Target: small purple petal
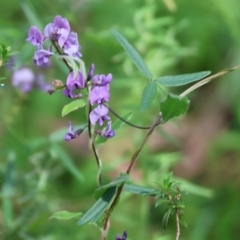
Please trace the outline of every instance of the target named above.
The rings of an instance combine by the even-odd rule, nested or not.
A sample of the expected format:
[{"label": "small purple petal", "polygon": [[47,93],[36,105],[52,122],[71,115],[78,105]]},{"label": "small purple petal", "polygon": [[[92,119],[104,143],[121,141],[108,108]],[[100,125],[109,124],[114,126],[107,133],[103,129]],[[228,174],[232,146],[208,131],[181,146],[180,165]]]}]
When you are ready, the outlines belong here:
[{"label": "small purple petal", "polygon": [[95,75],[92,80],[93,87],[94,86],[104,86],[108,84],[112,81],[112,74],[109,73],[107,76],[103,75],[104,74],[99,75]]},{"label": "small purple petal", "polygon": [[39,50],[34,53],[34,63],[39,66],[40,66],[47,63],[49,60],[49,59],[53,54],[52,52],[45,50],[41,49],[43,50]]},{"label": "small purple petal", "polygon": [[43,44],[43,38],[42,34],[38,28],[34,26],[32,26],[29,30],[28,34],[28,38],[25,40],[30,42],[35,46],[42,46]]},{"label": "small purple petal", "polygon": [[94,103],[99,104],[103,103],[104,102],[108,102],[110,97],[110,95],[108,87],[104,86],[100,87],[95,87],[91,90],[90,95],[90,104],[93,105]]},{"label": "small purple petal", "polygon": [[89,116],[90,120],[92,125],[95,125],[98,121],[99,126],[102,126],[105,120],[110,120],[110,117],[107,115],[109,110],[108,107],[105,106],[101,104],[99,105],[93,110],[91,112]]},{"label": "small purple petal", "polygon": [[71,122],[69,122],[69,127],[68,132],[65,136],[65,138],[64,136],[65,141],[69,141],[77,137],[77,135],[74,131],[73,126]]},{"label": "small purple petal", "polygon": [[49,25],[48,23],[44,29],[44,37],[48,39],[51,39],[51,35],[53,31],[53,23],[49,23]]},{"label": "small purple petal", "polygon": [[115,136],[115,130],[114,132],[111,128],[111,121],[109,121],[106,127],[104,132],[102,131],[99,132],[99,134],[103,137],[107,138],[111,138]]},{"label": "small purple petal", "polygon": [[68,38],[64,44],[64,53],[65,53],[70,56],[76,57],[80,57],[79,58],[83,55],[80,52],[81,47],[80,46],[78,42],[78,38],[77,33],[71,32],[68,37]]},{"label": "small purple petal", "polygon": [[70,72],[67,78],[66,84],[68,88],[72,90],[76,89],[80,89],[85,87],[85,83],[83,73],[80,71],[79,70],[75,79],[74,78],[74,73],[72,72]]}]

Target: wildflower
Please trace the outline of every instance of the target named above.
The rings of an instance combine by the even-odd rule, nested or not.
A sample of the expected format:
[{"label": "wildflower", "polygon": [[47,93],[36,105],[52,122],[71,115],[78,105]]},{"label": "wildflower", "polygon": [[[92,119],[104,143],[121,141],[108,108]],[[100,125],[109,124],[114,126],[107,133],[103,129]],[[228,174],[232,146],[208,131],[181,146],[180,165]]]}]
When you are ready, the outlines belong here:
[{"label": "wildflower", "polygon": [[59,46],[62,48],[68,37],[70,33],[70,26],[68,20],[65,18],[60,17],[62,16],[57,15],[54,19],[53,23],[50,23],[45,27],[44,32],[44,36],[45,38],[58,41]]},{"label": "wildflower", "polygon": [[69,127],[67,135],[66,133],[64,139],[66,140],[64,141],[69,141],[76,138],[78,136],[83,132],[84,128],[83,129],[79,129],[76,131],[75,132],[73,126],[71,122],[69,122]]},{"label": "wildflower", "polygon": [[68,37],[68,38],[64,44],[63,49],[64,49],[64,53],[65,53],[70,56],[77,57],[82,57],[82,53],[81,55],[80,50],[81,48],[78,42],[78,37],[77,33],[71,32]]},{"label": "wildflower", "polygon": [[111,121],[109,121],[105,129],[105,131],[102,131],[98,130],[97,133],[101,135],[103,137],[107,138],[111,138],[115,136],[115,132],[111,129]]},{"label": "wildflower", "polygon": [[95,125],[98,121],[99,126],[102,126],[105,120],[110,120],[110,117],[107,115],[109,110],[105,105],[99,104],[101,105],[99,105],[93,110],[91,112],[89,116],[90,120],[92,125]]},{"label": "wildflower", "polygon": [[103,75],[104,74],[99,75],[95,75],[92,80],[92,83],[93,87],[96,86],[104,86],[108,84],[112,81],[112,74],[109,73],[107,76]]},{"label": "wildflower", "polygon": [[43,38],[42,34],[38,28],[34,26],[32,26],[29,30],[28,34],[28,38],[25,40],[31,42],[31,44],[35,45],[33,46],[38,46],[40,50],[43,44]]},{"label": "wildflower", "polygon": [[95,87],[91,90],[90,95],[90,104],[93,105],[94,103],[99,104],[103,103],[104,102],[108,102],[110,97],[109,88],[109,86],[104,86],[100,87]]},{"label": "wildflower", "polygon": [[125,230],[122,236],[122,238],[119,234],[116,236],[116,240],[126,240],[127,238],[127,233]]},{"label": "wildflower", "polygon": [[77,89],[81,89],[85,87],[85,82],[84,77],[81,71],[78,71],[76,78],[74,78],[74,73],[72,72],[70,72],[67,78],[66,84],[66,88],[63,90],[63,94],[68,97],[71,98],[75,98],[80,96],[73,93],[74,90]]},{"label": "wildflower", "polygon": [[53,53],[47,50],[42,50],[44,49],[40,50],[39,50],[34,53],[34,63],[39,66],[40,66],[47,63],[49,60],[49,59],[53,54]]}]

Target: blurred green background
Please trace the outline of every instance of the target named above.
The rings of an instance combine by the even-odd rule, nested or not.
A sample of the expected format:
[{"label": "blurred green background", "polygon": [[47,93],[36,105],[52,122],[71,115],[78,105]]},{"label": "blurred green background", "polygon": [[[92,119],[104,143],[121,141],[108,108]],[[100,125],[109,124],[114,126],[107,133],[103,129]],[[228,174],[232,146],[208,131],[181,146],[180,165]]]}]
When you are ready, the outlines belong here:
[{"label": "blurred green background", "polygon": [[[240,4],[238,0],[213,0],[209,1],[173,0],[91,0],[25,1],[9,0],[0,2],[0,42],[19,52],[16,56],[15,70],[21,67],[31,68],[36,73],[43,72],[46,81],[50,83],[55,79],[66,80],[67,68],[55,58],[50,68],[40,69],[33,65],[32,58],[35,48],[25,41],[30,26],[34,25],[43,30],[46,24],[52,22],[55,15],[61,15],[69,20],[72,30],[77,32],[87,70],[91,63],[95,63],[96,69],[95,73],[102,74],[112,73],[114,77],[111,86],[111,106],[121,115],[129,112],[133,113],[132,122],[141,125],[150,125],[158,109],[159,103],[156,99],[145,114],[139,113],[139,105],[142,91],[147,82],[136,69],[110,32],[111,27],[120,31],[141,54],[155,77],[165,75],[179,74],[210,70],[214,73],[226,68],[240,64]],[[1,188],[0,239],[16,240],[20,239],[29,240],[99,239],[100,233],[94,225],[77,226],[78,218],[67,221],[61,221],[49,218],[54,212],[65,210],[76,212],[86,212],[94,202],[93,193],[96,187],[97,167],[93,156],[88,147],[88,138],[86,133],[77,139],[67,143],[63,141],[69,120],[78,125],[84,124],[86,119],[84,110],[77,111],[61,118],[61,108],[70,101],[59,92],[51,96],[36,89],[25,95],[11,86],[12,71],[1,66],[0,77],[5,76],[7,88],[0,88],[0,182]],[[208,239],[234,240],[240,239],[239,223],[240,179],[240,106],[239,102],[240,84],[240,72],[236,71],[218,79],[189,95],[191,103],[189,112],[183,117],[158,128],[142,153],[131,177],[135,183],[153,187],[171,171],[189,192],[185,199],[188,228],[181,227],[181,239],[199,240]],[[131,195],[124,193],[118,206],[112,215],[109,239],[115,239],[115,235],[126,230],[131,239],[171,240],[175,238],[175,219],[171,218],[169,227],[165,230],[161,225],[163,209],[154,207],[154,199]],[[144,135],[143,131],[132,129],[125,125],[100,151],[103,162],[103,182],[107,183],[126,170],[128,161]],[[182,87],[170,91],[180,93],[186,89]]]}]

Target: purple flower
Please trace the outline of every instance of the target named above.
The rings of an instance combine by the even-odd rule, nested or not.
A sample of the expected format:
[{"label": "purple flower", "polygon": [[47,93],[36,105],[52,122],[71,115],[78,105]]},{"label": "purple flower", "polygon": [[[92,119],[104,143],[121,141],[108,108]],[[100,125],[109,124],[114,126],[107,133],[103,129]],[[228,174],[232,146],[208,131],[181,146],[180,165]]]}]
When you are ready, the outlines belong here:
[{"label": "purple flower", "polygon": [[42,50],[44,49],[40,50],[39,50],[34,53],[34,63],[39,66],[40,66],[47,63],[49,60],[50,56],[54,55],[53,54],[53,53],[47,50]]},{"label": "purple flower", "polygon": [[64,136],[65,141],[69,141],[76,138],[77,137],[77,133],[75,132],[74,131],[73,126],[71,122],[69,122],[69,127],[68,132],[65,136],[65,138]]},{"label": "purple flower", "polygon": [[80,52],[81,47],[80,46],[78,42],[78,38],[77,33],[71,32],[68,37],[68,38],[64,44],[63,49],[64,47],[64,53],[68,54],[69,56],[78,57],[80,58],[82,55]]},{"label": "purple flower", "polygon": [[70,26],[68,20],[65,18],[60,17],[59,15],[55,17],[53,23],[48,24],[45,28],[44,31],[44,36],[49,39],[53,40],[57,40],[60,47],[62,48],[64,44],[68,38],[70,31]]},{"label": "purple flower", "polygon": [[122,238],[119,234],[116,236],[116,240],[126,240],[127,238],[127,233],[125,230],[122,236]]},{"label": "purple flower", "polygon": [[105,86],[99,87],[95,87],[91,90],[90,95],[90,104],[93,105],[94,103],[99,104],[103,103],[104,102],[108,102],[110,97],[109,88],[109,86],[107,85]]},{"label": "purple flower", "polygon": [[101,105],[99,105],[93,110],[91,112],[89,116],[90,120],[92,125],[95,125],[98,121],[99,126],[102,126],[105,120],[110,120],[110,117],[107,115],[109,110],[105,105],[99,104]]},{"label": "purple flower", "polygon": [[95,86],[104,86],[108,84],[112,81],[112,74],[109,73],[107,76],[103,75],[104,74],[99,75],[95,75],[92,80],[92,85]]},{"label": "purple flower", "polygon": [[87,79],[87,81],[90,81],[92,79],[94,71],[95,65],[93,64],[91,64],[88,74]]},{"label": "purple flower", "polygon": [[69,127],[67,135],[66,133],[64,139],[65,141],[69,141],[76,138],[78,136],[82,133],[85,128],[85,126],[83,129],[79,129],[76,131],[75,132],[73,126],[71,122],[69,122]]},{"label": "purple flower", "polygon": [[111,128],[111,121],[109,121],[106,127],[104,133],[103,131],[99,131],[98,129],[97,133],[99,134],[103,137],[107,138],[111,138],[115,136],[115,130],[114,132]]},{"label": "purple flower", "polygon": [[32,26],[29,30],[28,34],[28,38],[25,40],[31,42],[34,46],[38,46],[40,50],[41,46],[42,48],[43,42],[43,38],[42,34],[38,28],[34,26]]},{"label": "purple flower", "polygon": [[75,98],[81,96],[81,94],[79,95],[74,94],[73,91],[76,89],[81,89],[85,87],[85,84],[84,77],[81,71],[78,71],[76,78],[74,78],[74,73],[72,72],[70,72],[67,78],[66,85],[66,87],[63,91],[63,93],[64,95],[69,97],[70,98]]},{"label": "purple flower", "polygon": [[22,68],[14,72],[12,78],[12,84],[13,86],[18,88],[23,92],[28,92],[32,89],[34,81],[34,74],[30,69],[26,68]]}]

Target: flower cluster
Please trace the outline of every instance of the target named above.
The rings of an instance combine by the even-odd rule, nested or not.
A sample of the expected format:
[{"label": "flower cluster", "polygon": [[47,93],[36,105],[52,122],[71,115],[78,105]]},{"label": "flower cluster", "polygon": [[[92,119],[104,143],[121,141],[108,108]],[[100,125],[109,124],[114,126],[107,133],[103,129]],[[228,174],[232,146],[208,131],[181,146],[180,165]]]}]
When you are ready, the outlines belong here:
[{"label": "flower cluster", "polygon": [[54,54],[51,50],[51,45],[47,50],[43,49],[44,41],[50,40],[53,44],[57,44],[60,49],[61,49],[63,54],[74,57],[80,57],[82,56],[80,52],[81,47],[78,42],[77,32],[70,32],[70,26],[68,20],[60,16],[56,16],[53,21],[53,23],[49,23],[45,28],[42,35],[42,33],[37,27],[33,26],[29,29],[27,41],[29,41],[33,45],[37,47],[37,51],[34,54],[33,60],[36,65],[40,66],[48,62],[50,57]]},{"label": "flower cluster", "polygon": [[[111,124],[112,122],[110,116],[108,115],[109,109],[107,105],[105,104],[109,101],[110,95],[110,85],[109,85],[112,80],[112,74],[105,75],[101,74],[102,75],[95,75],[91,80],[91,85],[92,85],[90,93],[90,97],[89,97],[91,106],[96,105],[97,105],[96,108],[91,111],[89,117],[92,125],[96,125],[97,123],[100,127],[101,126],[103,125],[105,121],[107,121],[107,125],[104,131],[100,130],[96,132],[103,137],[107,138],[111,138],[115,136],[115,132],[111,129]],[[93,72],[94,66],[93,64],[89,72]]]},{"label": "flower cluster", "polygon": [[[92,64],[87,77],[85,80],[84,73],[80,70],[74,73],[70,66],[70,73],[68,74],[63,94],[69,98],[73,99],[83,97],[79,90],[90,86],[89,104],[92,106],[97,106],[89,113],[89,118],[92,125],[97,125],[102,127],[105,122],[107,122],[104,130],[96,130],[96,133],[106,138],[112,138],[115,134],[111,126],[112,121],[108,114],[109,110],[107,104],[110,98],[109,85],[112,80],[112,74],[104,75],[97,75],[93,76],[94,70],[94,64]],[[68,20],[60,16],[56,16],[52,23],[47,24],[42,34],[37,27],[33,26],[29,29],[28,37],[26,40],[30,42],[37,47],[37,51],[34,54],[34,63],[39,66],[41,66],[49,62],[49,58],[54,54],[51,50],[53,46],[56,48],[58,54],[65,55],[75,58],[83,57],[80,51],[81,48],[78,42],[78,38],[77,33],[71,32]],[[69,123],[69,131],[65,136],[65,140],[68,141],[77,137],[81,132],[78,130],[74,131],[71,123]],[[48,49],[43,49],[44,41],[50,40],[51,44]]]}]

